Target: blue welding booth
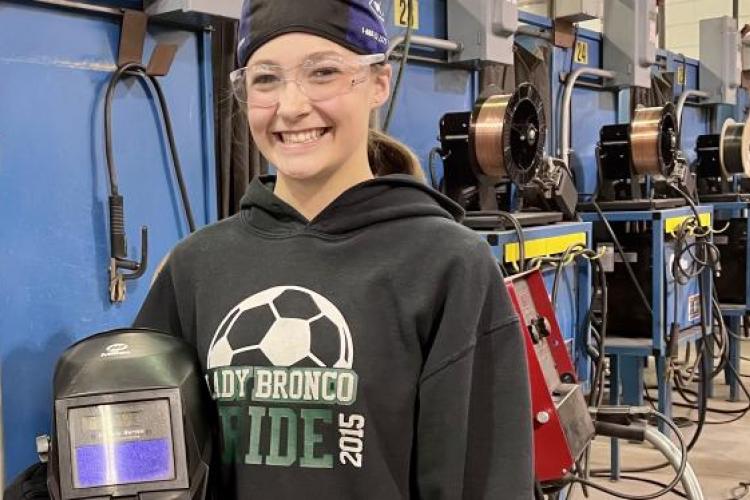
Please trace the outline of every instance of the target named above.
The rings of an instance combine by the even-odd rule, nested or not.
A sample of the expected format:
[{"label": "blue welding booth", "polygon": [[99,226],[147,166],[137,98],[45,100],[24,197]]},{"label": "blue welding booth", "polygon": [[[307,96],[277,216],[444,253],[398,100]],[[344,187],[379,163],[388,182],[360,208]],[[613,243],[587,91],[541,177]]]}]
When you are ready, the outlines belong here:
[{"label": "blue welding booth", "polygon": [[[0,358],[6,479],[37,460],[33,437],[50,431],[52,367],[61,352],[73,342],[91,334],[130,323],[145,296],[156,264],[177,241],[188,234],[156,104],[142,84],[127,80],[117,87],[113,111],[114,149],[125,207],[129,257],[139,256],[139,226],[149,226],[149,265],[144,278],[128,284],[128,299],[119,306],[108,302],[109,237],[107,215],[108,186],[104,154],[103,107],[105,89],[116,64],[121,21],[119,14],[75,11],[36,3],[5,3],[0,8],[0,137],[0,241]],[[217,220],[210,32],[151,26],[144,51],[147,58],[157,41],[169,41],[179,47],[169,75],[161,79],[173,120],[176,140],[197,225],[203,225]],[[131,0],[117,5],[140,8],[140,2]]]},{"label": "blue welding booth", "polygon": [[[736,254],[732,251],[722,259],[727,265],[726,258],[739,259],[739,263],[732,262],[733,268],[723,270],[724,278],[744,285],[744,292],[730,300],[722,300],[721,285],[717,280],[720,302],[720,310],[731,333],[728,338],[728,360],[730,365],[725,370],[725,379],[730,389],[730,400],[735,401],[739,399],[739,381],[738,377],[740,362],[740,342],[735,335],[739,335],[743,319],[750,311],[750,247],[745,238],[744,251]],[[698,98],[688,99],[683,110],[680,129],[682,149],[691,164],[697,162],[696,148],[698,136],[708,134],[718,134],[726,120],[730,118],[743,123],[748,117],[748,91],[740,87],[737,92],[737,105],[720,104],[707,106]],[[713,226],[717,229],[724,228],[728,223],[744,229],[744,234],[750,234],[750,203],[743,201],[721,201],[719,202],[705,202],[713,207],[715,216]],[[674,90],[675,96],[689,90],[697,90],[699,86],[699,61],[667,52],[663,54],[667,70],[677,75],[684,75],[680,82],[676,78]],[[727,247],[729,235],[715,235],[714,240],[721,252]],[[732,182],[734,189],[738,189],[740,175],[735,175]],[[709,388],[709,395],[713,395],[713,383]],[[736,272],[744,272],[744,276],[737,277]],[[732,238],[743,238],[733,233]]]}]

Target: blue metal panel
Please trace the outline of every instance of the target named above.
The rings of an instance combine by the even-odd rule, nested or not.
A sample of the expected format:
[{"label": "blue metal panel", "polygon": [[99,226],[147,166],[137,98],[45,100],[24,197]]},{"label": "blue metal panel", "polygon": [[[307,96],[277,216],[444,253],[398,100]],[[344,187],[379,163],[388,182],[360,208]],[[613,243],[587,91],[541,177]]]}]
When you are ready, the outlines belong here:
[{"label": "blue metal panel", "polygon": [[[142,84],[130,81],[117,88],[114,109],[114,147],[125,206],[130,256],[138,255],[139,225],[149,225],[150,263],[145,277],[129,284],[129,298],[123,305],[110,305],[107,294],[109,247],[106,216],[108,191],[103,142],[103,95],[114,65],[120,31],[118,19],[37,6],[11,4],[3,7],[0,19],[0,159],[0,240],[12,243],[0,246],[0,361],[4,415],[6,472],[10,478],[36,459],[33,441],[36,434],[49,431],[52,368],[61,351],[73,342],[97,331],[130,324],[145,295],[155,266],[165,254],[187,231],[156,108]],[[210,34],[152,29],[145,50],[149,55],[157,39],[168,39],[180,46],[171,72],[162,81],[172,114],[177,144],[197,223],[201,225],[216,220],[215,172],[210,84]]]},{"label": "blue metal panel", "polygon": [[[440,118],[447,112],[471,110],[474,100],[474,77],[470,71],[437,67],[413,61],[407,65],[389,133],[410,147],[418,156],[427,175],[428,159],[430,150],[438,145],[439,125]],[[446,0],[437,0],[432,2],[420,2],[420,24],[416,34],[441,38],[445,38],[447,34],[446,7]],[[394,25],[393,2],[385,2],[388,6],[386,14],[389,34],[393,37],[404,33],[405,28]],[[438,158],[435,163],[436,182],[443,178],[443,166]],[[398,63],[393,63],[394,75],[398,68]]]},{"label": "blue metal panel", "polygon": [[570,165],[576,177],[576,183],[579,193],[579,198],[585,198],[591,195],[596,191],[598,183],[596,150],[600,130],[603,126],[617,123],[617,108],[616,95],[611,92],[605,91],[594,92],[589,89],[576,88],[573,92],[572,97],[571,121],[575,125],[571,127],[571,140],[572,150],[570,158]]},{"label": "blue metal panel", "polygon": [[[427,172],[429,150],[439,145],[439,121],[445,113],[456,111],[467,111],[472,109],[474,98],[472,89],[474,79],[471,73],[463,70],[431,67],[420,63],[410,63],[407,68],[392,124],[389,133],[409,146],[418,156],[424,169]],[[435,161],[436,178],[438,182],[443,176],[443,166],[439,158]]]}]

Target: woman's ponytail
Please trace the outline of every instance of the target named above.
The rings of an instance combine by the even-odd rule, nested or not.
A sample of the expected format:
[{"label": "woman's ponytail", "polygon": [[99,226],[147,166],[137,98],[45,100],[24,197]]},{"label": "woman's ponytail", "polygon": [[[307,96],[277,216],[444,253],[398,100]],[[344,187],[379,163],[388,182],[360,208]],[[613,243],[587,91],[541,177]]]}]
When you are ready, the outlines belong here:
[{"label": "woman's ponytail", "polygon": [[405,145],[388,135],[375,129],[370,129],[368,139],[368,157],[373,173],[376,177],[390,174],[406,174],[411,175],[421,181],[425,181],[425,176],[417,156]]}]

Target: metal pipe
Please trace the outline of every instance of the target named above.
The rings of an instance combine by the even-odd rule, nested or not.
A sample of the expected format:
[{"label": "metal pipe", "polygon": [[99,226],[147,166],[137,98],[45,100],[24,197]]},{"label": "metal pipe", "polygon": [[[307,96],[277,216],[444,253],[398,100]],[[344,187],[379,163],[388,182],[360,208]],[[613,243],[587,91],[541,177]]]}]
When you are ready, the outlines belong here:
[{"label": "metal pipe", "polygon": [[735,20],[739,20],[739,0],[733,0],[733,17]]},{"label": "metal pipe", "polygon": [[[419,35],[411,35],[411,45],[447,51],[453,53],[457,53],[463,50],[462,44],[449,40]],[[389,45],[387,56],[389,58],[394,50],[405,42],[406,38],[405,35],[401,35],[392,39]]]},{"label": "metal pipe", "polygon": [[683,91],[678,100],[675,110],[676,119],[677,125],[677,129],[680,129],[681,122],[683,109],[688,98],[692,96],[695,97],[705,98],[709,97],[709,93],[702,91],[689,89],[684,91]]},{"label": "metal pipe", "polygon": [[561,146],[561,155],[565,165],[569,167],[570,141],[570,112],[572,96],[572,91],[578,78],[582,75],[591,75],[611,79],[615,77],[616,73],[611,71],[588,67],[580,67],[567,76],[563,96],[561,112],[560,142]]},{"label": "metal pipe", "polygon": [[[644,438],[665,456],[675,470],[679,470],[682,457],[681,452],[664,434],[654,429],[645,428]],[[694,471],[689,463],[687,463],[682,476],[681,481],[686,495],[689,500],[705,500],[699,483]]]}]

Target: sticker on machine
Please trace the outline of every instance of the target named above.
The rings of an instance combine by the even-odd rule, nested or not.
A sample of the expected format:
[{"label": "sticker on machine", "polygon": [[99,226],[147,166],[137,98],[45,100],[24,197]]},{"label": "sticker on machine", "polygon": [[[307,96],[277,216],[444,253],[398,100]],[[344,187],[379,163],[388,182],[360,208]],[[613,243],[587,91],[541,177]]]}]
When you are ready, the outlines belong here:
[{"label": "sticker on machine", "polygon": [[688,320],[692,322],[693,321],[697,321],[701,319],[700,296],[699,294],[694,294],[689,296],[688,301]]}]

